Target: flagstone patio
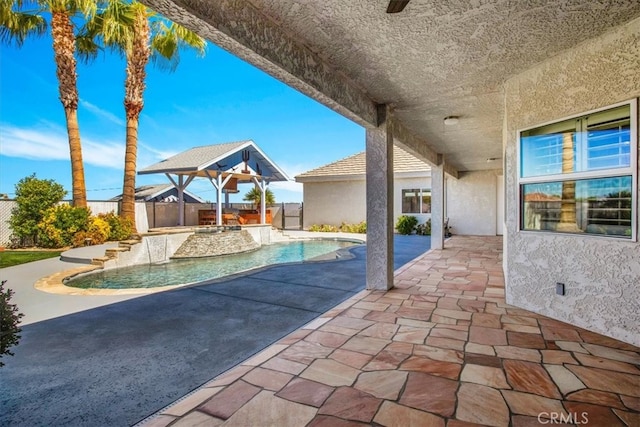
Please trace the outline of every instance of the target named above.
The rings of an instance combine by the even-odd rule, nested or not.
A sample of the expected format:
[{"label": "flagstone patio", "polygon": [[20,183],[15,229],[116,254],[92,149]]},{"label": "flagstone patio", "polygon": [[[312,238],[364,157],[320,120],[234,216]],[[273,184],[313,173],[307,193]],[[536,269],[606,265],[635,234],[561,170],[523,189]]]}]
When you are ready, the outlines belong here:
[{"label": "flagstone patio", "polygon": [[502,238],[455,236],[447,241],[447,249],[430,251],[396,271],[395,288],[387,292],[364,291],[143,422],[145,426],[336,426],[419,426],[460,427],[478,425],[523,427],[542,425],[640,426],[640,348],[508,305],[504,301],[504,281],[502,269]]}]

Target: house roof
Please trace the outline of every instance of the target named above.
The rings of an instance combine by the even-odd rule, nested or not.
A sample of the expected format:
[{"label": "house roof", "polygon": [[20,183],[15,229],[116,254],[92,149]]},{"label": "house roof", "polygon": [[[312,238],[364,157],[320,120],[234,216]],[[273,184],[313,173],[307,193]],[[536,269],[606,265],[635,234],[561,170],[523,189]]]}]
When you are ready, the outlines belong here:
[{"label": "house roof", "polygon": [[[299,182],[312,181],[317,178],[334,178],[355,177],[364,176],[366,172],[366,152],[361,152],[348,157],[303,173],[296,176],[295,180]],[[421,172],[426,172],[430,171],[430,167],[426,163],[399,147],[394,145],[393,155],[394,159],[393,163],[394,173]]]},{"label": "house roof", "polygon": [[[181,175],[193,175],[201,177],[213,176],[219,173],[232,173],[242,182],[249,182],[253,176],[261,176],[272,181],[287,181],[291,179],[273,162],[267,156],[252,140],[241,141],[195,147],[140,170],[137,174],[146,174],[161,173]],[[248,172],[244,171],[243,153],[249,153]]]},{"label": "house roof", "polygon": [[[175,187],[171,184],[155,184],[153,185],[147,185],[136,187],[135,192],[135,200],[142,201],[147,201],[156,197],[160,195],[165,192],[172,190]],[[184,193],[197,200],[202,203],[205,201],[200,197],[184,189]],[[122,200],[122,194],[121,194],[110,199],[112,201],[117,201]]]}]

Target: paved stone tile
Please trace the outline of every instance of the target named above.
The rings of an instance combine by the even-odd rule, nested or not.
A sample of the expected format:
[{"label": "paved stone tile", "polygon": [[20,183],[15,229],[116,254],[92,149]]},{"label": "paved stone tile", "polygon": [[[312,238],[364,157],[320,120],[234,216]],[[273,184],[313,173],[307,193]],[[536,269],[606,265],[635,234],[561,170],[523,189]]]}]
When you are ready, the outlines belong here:
[{"label": "paved stone tile", "polygon": [[445,420],[432,414],[431,414],[394,403],[385,400],[380,409],[374,418],[374,422],[380,425],[388,427],[445,427]]},{"label": "paved stone tile", "polygon": [[292,375],[268,369],[257,367],[243,376],[242,379],[249,383],[268,390],[277,391],[283,387],[293,378]]},{"label": "paved stone tile", "polygon": [[626,350],[634,352],[638,352],[638,348],[630,344],[624,343],[597,333],[581,329],[578,332],[583,340],[588,343],[601,345],[612,348],[616,348],[622,350]]},{"label": "paved stone tile", "polygon": [[[524,325],[514,324],[503,324],[503,329],[507,331],[520,332],[520,333],[533,334],[539,335],[541,330],[537,327]],[[539,338],[542,340],[542,337]]]},{"label": "paved stone tile", "polygon": [[370,310],[361,309],[355,308],[349,308],[342,313],[344,316],[358,318],[363,318],[371,312]]},{"label": "paved stone tile", "polygon": [[611,359],[622,362],[640,365],[640,355],[635,351],[629,351],[612,348],[600,345],[587,343],[583,343],[582,346],[590,353],[595,356]]},{"label": "paved stone tile", "polygon": [[396,322],[399,325],[403,325],[416,327],[426,329],[432,328],[436,326],[437,325],[433,322],[419,320],[406,318],[398,318]]},{"label": "paved stone tile", "polygon": [[456,405],[456,393],[459,382],[418,372],[410,372],[406,384],[399,402],[404,405],[443,416],[448,418],[454,414]]},{"label": "paved stone tile", "polygon": [[640,414],[635,412],[622,411],[618,409],[613,409],[614,414],[615,414],[623,421],[625,426],[640,426]]},{"label": "paved stone tile", "polygon": [[384,350],[379,353],[366,365],[362,369],[366,371],[380,370],[397,369],[400,364],[411,355],[405,353],[401,353]]},{"label": "paved stone tile", "polygon": [[353,351],[365,354],[374,355],[380,352],[384,347],[391,342],[390,340],[368,337],[354,336],[345,343],[340,349]]},{"label": "paved stone tile", "polygon": [[313,419],[316,414],[316,409],[308,406],[296,403],[276,397],[273,392],[266,391],[262,391],[231,416],[225,423],[225,427],[269,426],[288,427],[295,427],[304,426]]},{"label": "paved stone tile", "polygon": [[487,386],[500,389],[509,389],[511,388],[507,382],[503,371],[501,368],[491,367],[466,363],[463,369],[460,377],[460,381],[473,383]]},{"label": "paved stone tile", "polygon": [[365,310],[378,311],[384,311],[391,305],[387,303],[371,302],[358,302],[352,307]]},{"label": "paved stone tile", "polygon": [[371,360],[373,356],[361,353],[340,349],[336,349],[329,357],[339,362],[357,369],[360,369]]},{"label": "paved stone tile", "polygon": [[302,329],[313,330],[317,329],[328,322],[332,320],[332,318],[330,317],[323,317],[325,316],[314,319],[310,322],[302,327]]},{"label": "paved stone tile", "polygon": [[331,386],[347,386],[352,385],[360,372],[359,370],[330,359],[317,359],[307,369],[300,374],[300,377],[308,379]]},{"label": "paved stone tile", "polygon": [[565,395],[578,390],[586,388],[586,386],[570,371],[564,367],[559,365],[544,365],[553,380],[563,395]]},{"label": "paved stone tile", "polygon": [[366,427],[370,424],[353,421],[345,420],[330,416],[322,415],[318,415],[305,427]]},{"label": "paved stone tile", "polygon": [[290,360],[308,365],[316,359],[328,356],[333,350],[332,348],[326,347],[319,344],[306,341],[299,341],[280,353],[280,357]]},{"label": "paved stone tile", "polygon": [[488,345],[477,344],[475,343],[467,342],[465,346],[465,352],[470,353],[474,353],[488,355],[495,355],[496,353],[493,347]]},{"label": "paved stone tile", "polygon": [[506,390],[503,390],[502,393],[511,411],[516,414],[532,416],[536,417],[541,414],[550,414],[550,413],[567,415],[567,414],[560,400],[551,399],[544,397],[522,392]]},{"label": "paved stone tile", "polygon": [[573,364],[579,364],[574,358],[571,353],[565,351],[559,350],[541,350],[542,358],[543,363],[548,364],[562,364],[566,363]]},{"label": "paved stone tile", "polygon": [[313,330],[307,329],[298,329],[278,341],[278,344],[289,345],[293,344],[307,336]]},{"label": "paved stone tile", "polygon": [[538,322],[536,318],[527,316],[515,315],[502,315],[500,318],[501,322],[505,324],[515,324],[529,326],[538,327]]},{"label": "paved stone tile", "polygon": [[384,339],[392,339],[393,337],[400,327],[399,325],[383,323],[377,323],[365,329],[358,334],[360,336],[365,336]]},{"label": "paved stone tile", "polygon": [[371,321],[395,324],[397,317],[394,313],[372,311],[363,318],[366,320],[371,320]]},{"label": "paved stone tile", "polygon": [[500,392],[492,388],[476,384],[462,383],[457,393],[458,404],[455,416],[460,420],[491,426],[505,426],[509,424],[509,410]]},{"label": "paved stone tile", "polygon": [[409,355],[413,353],[414,345],[410,343],[397,342],[393,342],[391,343],[385,347],[385,351],[387,351],[399,353],[404,353]]},{"label": "paved stone tile", "polygon": [[630,409],[636,411],[640,412],[640,398],[622,395],[620,396],[625,406]]},{"label": "paved stone tile", "polygon": [[452,379],[457,379],[461,370],[461,365],[456,363],[447,362],[429,359],[427,358],[412,356],[408,360],[401,364],[399,369],[403,370],[416,371]]},{"label": "paved stone tile", "polygon": [[360,391],[349,387],[341,387],[336,390],[318,410],[318,414],[332,415],[343,419],[365,422],[370,422],[376,413],[382,401],[382,400]]},{"label": "paved stone tile", "polygon": [[585,384],[589,387],[594,389],[613,392],[634,397],[640,397],[640,377],[635,375],[628,374],[611,371],[579,366],[567,365],[566,367],[575,374]]},{"label": "paved stone tile", "polygon": [[507,344],[506,331],[499,329],[476,326],[470,326],[470,332],[469,341],[474,343],[487,345],[500,346]]},{"label": "paved stone tile", "polygon": [[211,426],[215,427],[223,424],[224,420],[214,417],[208,415],[202,412],[198,411],[194,411],[181,418],[171,426],[184,427],[206,427]]},{"label": "paved stone tile", "polygon": [[216,387],[221,386],[228,385],[234,382],[241,377],[247,372],[253,368],[251,366],[247,366],[239,365],[224,373],[215,378],[209,382],[205,384],[205,387]]},{"label": "paved stone tile", "polygon": [[340,316],[333,319],[326,324],[326,326],[334,326],[351,329],[355,330],[360,331],[374,324],[374,322],[372,321],[342,316]]},{"label": "paved stone tile", "polygon": [[469,335],[467,330],[460,330],[448,328],[443,328],[437,327],[432,329],[429,333],[429,337],[446,338],[464,341],[468,340],[468,335]]},{"label": "paved stone tile", "polygon": [[[618,395],[613,393],[589,389],[583,389],[570,394],[566,398],[567,400],[584,402],[604,406],[613,407],[621,409],[627,409],[625,406]],[[621,399],[624,400],[624,395]],[[635,409],[634,407],[629,409]]]},{"label": "paved stone tile", "polygon": [[542,349],[546,349],[546,344],[543,338],[539,335],[535,333],[517,332],[511,331],[507,331],[507,338],[509,345],[522,348]]},{"label": "paved stone tile", "polygon": [[395,341],[411,343],[416,344],[424,344],[426,338],[429,333],[429,329],[427,329],[409,326],[400,326],[398,330],[392,338],[394,342]]},{"label": "paved stone tile", "polygon": [[465,363],[485,366],[497,368],[502,368],[502,361],[500,358],[493,356],[478,354],[468,353],[464,353],[464,359]]},{"label": "paved stone tile", "polygon": [[222,387],[216,387],[212,388],[202,388],[180,400],[162,412],[162,414],[177,416],[182,416],[192,410],[222,390]]},{"label": "paved stone tile", "polygon": [[447,427],[481,427],[481,425],[476,423],[469,422],[453,419],[449,419],[447,422]]},{"label": "paved stone tile", "polygon": [[580,336],[576,330],[572,327],[567,324],[560,327],[546,326],[542,326],[541,329],[544,339],[550,341],[570,341],[581,342],[582,340]]},{"label": "paved stone tile", "polygon": [[576,416],[577,420],[573,421],[585,421],[580,424],[613,427],[626,427],[626,424],[621,421],[610,408],[580,402],[566,401],[565,400],[564,405],[567,411]]},{"label": "paved stone tile", "polygon": [[433,337],[430,336],[426,339],[425,343],[430,346],[456,350],[463,351],[466,343],[467,342],[459,340],[448,338]]},{"label": "paved stone tile", "polygon": [[241,380],[238,380],[221,391],[204,404],[199,407],[199,410],[218,418],[227,419],[242,406],[260,392],[260,389]]},{"label": "paved stone tile", "polygon": [[578,353],[583,353],[587,354],[588,352],[581,344],[577,342],[567,341],[555,341],[555,345],[557,345],[560,349],[571,352]]},{"label": "paved stone tile", "polygon": [[167,415],[159,415],[155,416],[151,419],[146,421],[144,425],[146,427],[165,427],[167,426],[176,420],[176,417],[171,416]]},{"label": "paved stone tile", "polygon": [[278,357],[275,357],[262,364],[262,367],[274,370],[291,374],[296,375],[306,369],[307,365],[302,363],[296,362]]},{"label": "paved stone tile", "polygon": [[334,390],[334,388],[323,384],[301,378],[295,378],[276,394],[276,396],[289,400],[303,404],[316,407],[320,407],[328,397]]},{"label": "paved stone tile", "polygon": [[[539,427],[547,425],[548,426],[558,426],[573,427],[577,426],[573,423],[569,424],[563,421],[560,421],[559,416],[552,421],[547,417],[549,416],[543,417],[541,414],[540,420],[536,415],[535,417],[529,416],[520,415],[516,415],[511,417],[512,423],[512,427]],[[572,421],[572,417],[568,420]]]},{"label": "paved stone tile", "polygon": [[325,347],[336,348],[340,347],[343,344],[349,339],[349,337],[341,334],[329,332],[319,331],[316,330],[310,334],[305,338],[305,341],[312,342],[320,344]]},{"label": "paved stone tile", "polygon": [[354,386],[357,389],[381,399],[395,400],[399,397],[400,390],[404,387],[407,376],[407,372],[403,372],[392,370],[379,370],[371,372],[364,372],[360,374]]},{"label": "paved stone tile", "polygon": [[541,361],[541,355],[539,351],[534,349],[526,349],[517,347],[507,346],[494,346],[497,356],[503,359],[510,359],[521,360],[540,363]]},{"label": "paved stone tile", "polygon": [[458,350],[446,349],[431,346],[423,345],[414,346],[413,354],[416,356],[423,356],[431,359],[449,362],[459,363],[463,363],[463,352]]},{"label": "paved stone tile", "polygon": [[458,307],[456,305],[456,309],[436,308],[433,313],[441,316],[446,317],[452,318],[460,320],[471,320],[472,316],[472,313],[463,311]]},{"label": "paved stone tile", "polygon": [[582,365],[587,366],[596,367],[608,370],[640,375],[640,369],[634,365],[627,363],[600,357],[580,353],[576,353],[575,357]]},{"label": "paved stone tile", "polygon": [[525,361],[511,360],[506,360],[502,363],[509,383],[515,390],[517,390],[551,398],[560,398],[562,397],[553,381],[543,367],[537,364]]}]

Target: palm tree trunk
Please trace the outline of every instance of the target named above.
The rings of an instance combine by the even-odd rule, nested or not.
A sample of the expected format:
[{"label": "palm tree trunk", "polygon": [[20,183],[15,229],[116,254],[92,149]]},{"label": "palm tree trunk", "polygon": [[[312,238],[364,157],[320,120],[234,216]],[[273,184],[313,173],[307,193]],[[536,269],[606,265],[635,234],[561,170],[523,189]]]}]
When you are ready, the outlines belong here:
[{"label": "palm tree trunk", "polygon": [[53,42],[54,56],[57,68],[56,72],[59,84],[60,101],[62,102],[65,113],[70,152],[72,179],[72,202],[75,207],[87,207],[85,180],[83,164],[81,142],[77,117],[78,101],[76,63],[74,55],[75,49],[75,38],[73,30],[73,25],[69,16],[66,12],[58,11],[53,11],[51,25]]},{"label": "palm tree trunk", "polygon": [[143,97],[146,74],[145,69],[150,57],[150,32],[146,8],[138,8],[134,25],[134,38],[132,48],[127,54],[127,65],[125,85],[125,99],[124,103],[127,120],[126,135],[126,146],[124,172],[123,194],[121,216],[131,221],[135,234],[135,183],[139,116],[144,106]]}]

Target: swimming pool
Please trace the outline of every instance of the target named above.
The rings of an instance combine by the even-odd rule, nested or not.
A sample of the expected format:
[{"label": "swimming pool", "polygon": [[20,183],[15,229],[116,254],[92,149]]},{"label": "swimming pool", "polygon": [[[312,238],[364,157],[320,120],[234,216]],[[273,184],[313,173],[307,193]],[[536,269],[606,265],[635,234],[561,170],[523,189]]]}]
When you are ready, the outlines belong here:
[{"label": "swimming pool", "polygon": [[209,279],[219,278],[250,269],[267,265],[305,261],[323,255],[357,244],[348,240],[319,240],[299,241],[266,245],[255,251],[251,252],[218,257],[198,258],[174,260],[158,264],[147,264],[101,271],[74,278],[64,282],[66,286],[87,289],[118,289],[151,288],[194,283]]}]

